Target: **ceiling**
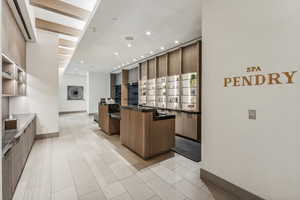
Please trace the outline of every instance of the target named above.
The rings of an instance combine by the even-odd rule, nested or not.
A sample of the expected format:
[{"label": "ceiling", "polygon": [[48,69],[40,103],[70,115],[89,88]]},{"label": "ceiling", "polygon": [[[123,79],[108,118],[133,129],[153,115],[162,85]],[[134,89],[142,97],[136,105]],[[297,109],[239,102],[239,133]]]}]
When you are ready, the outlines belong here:
[{"label": "ceiling", "polygon": [[[33,9],[35,17],[46,21],[63,25],[68,27],[77,29],[81,31],[81,35],[84,32],[88,19],[84,20],[80,19],[77,19],[73,17],[67,16],[58,12],[52,10],[46,9],[33,5]],[[98,2],[102,1],[100,0],[58,0],[66,3],[85,10],[91,14],[93,10]],[[74,50],[74,48],[67,48],[68,54],[64,55],[58,55],[60,60],[60,67],[64,67],[68,62]],[[75,37],[63,34],[58,34],[59,38],[76,42],[78,41],[80,36],[79,37]],[[47,4],[48,1],[43,2],[44,1],[40,1],[46,4]],[[59,48],[65,48],[67,47],[59,46]]]},{"label": "ceiling", "polygon": [[[174,41],[181,43],[197,38],[201,37],[201,15],[200,0],[162,0],[158,1],[150,0],[102,0],[78,46],[66,70],[70,73],[77,71],[89,71],[110,72],[124,65],[130,65],[143,57],[147,57],[162,51],[161,47],[167,49],[178,45]],[[131,42],[124,39],[128,36],[134,37]],[[146,34],[147,31],[151,32],[151,36]],[[128,48],[128,44],[133,45]]]}]

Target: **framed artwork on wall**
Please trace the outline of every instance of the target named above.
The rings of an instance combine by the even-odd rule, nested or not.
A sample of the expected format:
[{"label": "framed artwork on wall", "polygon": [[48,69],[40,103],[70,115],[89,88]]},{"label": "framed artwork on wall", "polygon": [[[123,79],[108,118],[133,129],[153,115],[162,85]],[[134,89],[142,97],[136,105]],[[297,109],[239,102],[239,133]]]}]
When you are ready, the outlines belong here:
[{"label": "framed artwork on wall", "polygon": [[67,86],[67,100],[84,100],[84,87],[82,86]]}]

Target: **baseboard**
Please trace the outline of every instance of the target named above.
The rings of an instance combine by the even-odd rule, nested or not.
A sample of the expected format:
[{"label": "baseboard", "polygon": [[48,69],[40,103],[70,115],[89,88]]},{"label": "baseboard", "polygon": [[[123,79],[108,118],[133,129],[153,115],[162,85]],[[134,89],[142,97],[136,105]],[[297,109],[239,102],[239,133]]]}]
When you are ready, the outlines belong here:
[{"label": "baseboard", "polygon": [[69,114],[80,113],[85,113],[88,111],[84,110],[82,111],[69,111],[59,112],[59,115]]},{"label": "baseboard", "polygon": [[232,194],[240,199],[245,200],[264,200],[264,199],[244,189],[240,188],[240,187],[229,182],[215,175],[204,169],[201,169],[200,176],[201,174],[201,179],[202,179],[211,183],[221,188],[225,191]]},{"label": "baseboard", "polygon": [[40,134],[35,136],[35,139],[38,140],[46,139],[50,138],[59,137],[59,132],[54,132],[54,133]]}]

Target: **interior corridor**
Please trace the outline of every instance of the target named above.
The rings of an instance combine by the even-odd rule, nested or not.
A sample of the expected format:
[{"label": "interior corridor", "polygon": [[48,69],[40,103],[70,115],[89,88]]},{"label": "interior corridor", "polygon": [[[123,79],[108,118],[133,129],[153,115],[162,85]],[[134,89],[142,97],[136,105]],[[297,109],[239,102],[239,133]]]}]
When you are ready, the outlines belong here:
[{"label": "interior corridor", "polygon": [[13,200],[99,200],[103,199],[124,200],[204,200],[210,200],[215,199],[206,186],[200,179],[200,170],[201,164],[196,163],[185,158],[177,154],[171,153],[154,159],[156,160],[145,161],[121,145],[117,136],[109,137],[100,131],[97,124],[85,113],[76,114],[60,115],[60,137],[42,140],[37,140],[34,145],[23,173]]}]

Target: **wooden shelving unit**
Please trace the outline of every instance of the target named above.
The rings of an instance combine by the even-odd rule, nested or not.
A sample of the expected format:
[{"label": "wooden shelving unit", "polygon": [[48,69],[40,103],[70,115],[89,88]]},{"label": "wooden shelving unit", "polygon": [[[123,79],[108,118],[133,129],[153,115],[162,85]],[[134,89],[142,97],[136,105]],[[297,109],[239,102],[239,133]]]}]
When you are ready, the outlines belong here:
[{"label": "wooden shelving unit", "polygon": [[26,73],[22,68],[18,66],[10,59],[4,54],[2,54],[2,96],[25,96],[26,94]]},{"label": "wooden shelving unit", "polygon": [[[201,42],[198,41],[176,49],[167,53],[148,60],[139,64],[139,70],[140,74],[139,79],[139,104],[165,110],[166,112],[170,112],[176,115],[176,134],[184,136],[196,140],[201,140],[201,93],[201,89],[200,85],[201,81]],[[149,87],[154,87],[154,81],[156,81],[156,92],[151,91]],[[154,104],[150,103],[155,98],[156,103]]]}]

